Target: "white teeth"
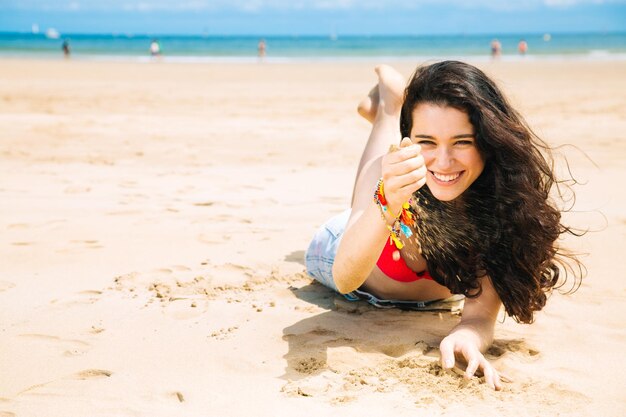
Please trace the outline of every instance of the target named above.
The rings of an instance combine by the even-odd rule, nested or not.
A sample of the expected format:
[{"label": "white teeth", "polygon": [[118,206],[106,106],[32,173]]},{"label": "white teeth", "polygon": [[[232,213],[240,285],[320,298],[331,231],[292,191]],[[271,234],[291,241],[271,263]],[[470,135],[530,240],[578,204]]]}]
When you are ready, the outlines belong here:
[{"label": "white teeth", "polygon": [[435,177],[436,178],[441,181],[448,182],[452,181],[456,179],[460,176],[461,172],[455,173],[457,174],[446,175],[433,172],[432,172]]}]

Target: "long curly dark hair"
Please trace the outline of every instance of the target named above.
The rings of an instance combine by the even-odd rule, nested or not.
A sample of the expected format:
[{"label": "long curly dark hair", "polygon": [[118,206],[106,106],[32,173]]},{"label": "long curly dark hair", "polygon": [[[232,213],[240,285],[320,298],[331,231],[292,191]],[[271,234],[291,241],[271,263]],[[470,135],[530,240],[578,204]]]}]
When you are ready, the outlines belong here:
[{"label": "long curly dark hair", "polygon": [[533,313],[542,309],[551,290],[565,282],[569,271],[575,273],[574,263],[581,273],[575,274],[577,288],[582,277],[582,266],[575,256],[566,253],[557,246],[557,239],[565,232],[577,234],[561,223],[561,213],[550,196],[551,188],[559,183],[554,173],[550,147],[536,136],[505,98],[493,81],[476,67],[457,61],[444,61],[417,69],[406,88],[400,121],[401,137],[410,137],[413,110],[420,102],[456,108],[467,113],[475,131],[476,146],[486,162],[482,173],[457,201],[447,202],[436,200],[426,185],[415,193],[413,208],[418,219],[416,233],[431,274],[437,282],[449,288],[452,292],[475,298],[482,292],[479,278],[489,276],[508,314],[521,323],[533,322]]}]

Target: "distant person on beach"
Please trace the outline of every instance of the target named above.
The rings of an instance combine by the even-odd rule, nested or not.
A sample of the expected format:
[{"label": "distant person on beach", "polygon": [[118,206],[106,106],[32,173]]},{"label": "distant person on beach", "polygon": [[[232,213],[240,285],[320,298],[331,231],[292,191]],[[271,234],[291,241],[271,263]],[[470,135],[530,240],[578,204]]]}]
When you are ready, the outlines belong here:
[{"label": "distant person on beach", "polygon": [[258,43],[257,50],[258,48],[258,56],[261,60],[262,59],[266,56],[266,43],[264,39],[260,39]]},{"label": "distant person on beach", "polygon": [[[581,266],[578,260],[563,250],[557,239],[570,230],[561,223],[561,214],[550,191],[558,182],[550,162],[550,148],[534,134],[491,79],[476,67],[457,61],[445,61],[418,68],[407,84],[403,76],[389,66],[377,66],[378,83],[358,108],[360,114],[372,123],[371,133],[362,153],[355,180],[350,209],[332,218],[316,233],[305,254],[306,271],[316,280],[351,301],[364,300],[377,307],[410,310],[449,310],[464,299],[462,318],[439,344],[442,368],[462,367],[468,379],[479,370],[489,386],[497,390],[502,388],[500,374],[483,354],[493,342],[495,323],[501,307],[518,322],[533,323],[535,313],[543,308],[550,293],[567,279],[574,266]],[[582,273],[574,273],[575,284],[580,282]]]},{"label": "distant person on beach", "polygon": [[155,57],[159,57],[161,54],[161,49],[160,44],[157,39],[153,39],[151,42],[150,47],[150,52],[151,56]]},{"label": "distant person on beach", "polygon": [[526,54],[528,50],[528,46],[527,42],[523,39],[519,41],[518,46],[518,51],[521,55],[525,55]]},{"label": "distant person on beach", "polygon": [[496,58],[500,57],[502,50],[502,46],[499,40],[494,38],[491,42],[491,54],[492,58]]},{"label": "distant person on beach", "polygon": [[65,59],[70,58],[71,52],[69,41],[70,40],[65,39],[62,44],[62,49]]}]

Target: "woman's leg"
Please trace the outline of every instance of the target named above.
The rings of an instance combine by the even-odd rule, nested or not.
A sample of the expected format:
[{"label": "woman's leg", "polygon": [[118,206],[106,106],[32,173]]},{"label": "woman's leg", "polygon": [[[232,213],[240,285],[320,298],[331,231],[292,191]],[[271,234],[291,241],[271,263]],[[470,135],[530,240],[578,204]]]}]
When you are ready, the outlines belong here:
[{"label": "woman's leg", "polygon": [[369,138],[363,151],[357,172],[354,185],[351,205],[353,209],[363,209],[371,201],[376,183],[381,175],[381,159],[388,151],[391,144],[399,145],[401,139],[399,129],[399,120],[406,80],[403,76],[392,67],[386,65],[382,65],[375,68],[378,78],[378,84],[359,105],[358,112],[368,120],[372,122],[372,128]]}]

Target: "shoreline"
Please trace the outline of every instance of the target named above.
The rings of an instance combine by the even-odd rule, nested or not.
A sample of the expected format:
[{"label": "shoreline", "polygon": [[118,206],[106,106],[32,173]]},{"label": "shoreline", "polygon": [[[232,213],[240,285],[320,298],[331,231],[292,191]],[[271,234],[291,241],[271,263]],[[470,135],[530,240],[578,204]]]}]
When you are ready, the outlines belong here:
[{"label": "shoreline", "polygon": [[482,63],[497,62],[515,63],[536,62],[565,62],[569,63],[588,62],[621,62],[626,61],[626,53],[614,53],[603,51],[594,51],[584,54],[529,54],[524,56],[514,55],[504,55],[495,59],[488,55],[412,55],[408,56],[386,55],[340,56],[267,56],[261,59],[255,55],[233,56],[165,55],[156,58],[146,55],[125,55],[83,54],[73,53],[70,59],[65,58],[59,53],[42,54],[18,53],[6,53],[0,52],[0,60],[22,60],[67,61],[112,62],[139,63],[146,64],[154,63],[193,64],[286,64],[296,63],[329,64],[384,62],[433,62],[447,60]]}]

